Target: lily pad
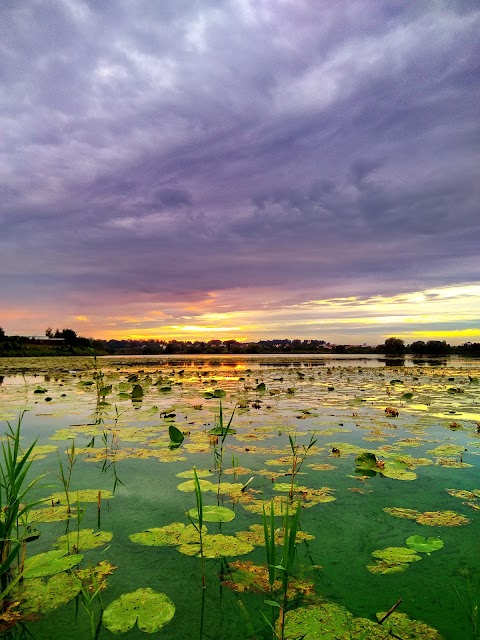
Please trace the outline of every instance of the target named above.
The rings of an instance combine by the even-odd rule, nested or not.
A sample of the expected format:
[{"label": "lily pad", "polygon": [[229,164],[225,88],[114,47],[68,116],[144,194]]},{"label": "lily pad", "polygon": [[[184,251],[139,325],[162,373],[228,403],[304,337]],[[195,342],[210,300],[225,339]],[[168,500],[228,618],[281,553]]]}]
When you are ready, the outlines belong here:
[{"label": "lily pad", "polygon": [[454,456],[464,452],[466,447],[460,445],[448,444],[444,444],[432,449],[428,450],[425,452],[437,456]]},{"label": "lily pad", "polygon": [[417,535],[413,535],[406,538],[406,543],[409,548],[419,552],[430,553],[436,550],[443,548],[444,544],[443,540],[437,537],[430,537],[426,538],[423,536]]},{"label": "lily pad", "polygon": [[58,445],[36,445],[33,450],[31,455],[31,459],[37,460],[45,458],[49,454],[54,452],[58,450]]},{"label": "lily pad", "polygon": [[418,561],[422,559],[421,556],[417,555],[413,548],[397,547],[389,547],[372,552],[372,557],[389,562],[402,563],[409,563]]},{"label": "lily pad", "polygon": [[56,574],[67,570],[80,563],[83,558],[82,554],[67,555],[67,550],[54,550],[36,555],[29,558],[25,561],[25,579],[36,578]]},{"label": "lily pad", "polygon": [[430,526],[460,526],[468,524],[470,520],[464,516],[453,511],[445,510],[447,511],[436,511],[420,513],[416,519],[418,523]]},{"label": "lily pad", "polygon": [[[114,497],[112,492],[108,490],[87,489],[77,491],[71,490],[69,493],[69,500],[71,505],[74,505],[77,501],[83,503],[98,503],[99,492],[101,499],[110,499]],[[50,501],[64,503],[66,502],[66,497],[65,492],[57,492],[51,495],[45,500]]]},{"label": "lily pad", "polygon": [[410,509],[384,507],[384,511],[389,514],[396,517],[405,518],[415,520],[420,524],[431,526],[460,526],[468,524],[470,520],[464,516],[453,511],[446,510],[446,511],[420,512]]},{"label": "lily pad", "polygon": [[[254,550],[254,546],[236,537],[221,534],[211,535],[206,534],[203,538],[203,550],[205,558],[212,558],[227,557],[247,554]],[[200,544],[184,544],[176,548],[181,553],[191,556],[200,556]]]},{"label": "lily pad", "polygon": [[184,435],[178,428],[173,425],[169,425],[169,435],[171,442],[173,442],[177,444],[181,444],[184,440]]},{"label": "lily pad", "polygon": [[72,531],[59,537],[55,543],[55,548],[60,549],[70,549],[74,547],[79,551],[88,550],[99,547],[110,542],[114,534],[110,532],[99,531],[95,532],[94,529],[82,529],[79,531]]},{"label": "lily pad", "polygon": [[[197,530],[192,524],[186,525],[179,522],[175,522],[163,527],[157,528],[151,528],[140,533],[136,533],[129,535],[130,540],[135,543],[147,546],[176,546],[180,544],[198,543],[199,539],[199,534]],[[206,526],[201,529],[203,534],[207,533]]]},{"label": "lily pad", "polygon": [[28,513],[29,522],[54,522],[66,520],[77,517],[76,509],[72,509],[68,510],[67,506],[58,506],[54,507],[42,508],[34,509]]},{"label": "lily pad", "polygon": [[[177,485],[177,489],[183,492],[195,492],[195,482],[192,478],[192,480],[188,480],[184,482]],[[207,480],[199,479],[198,481],[201,490],[203,491],[214,490],[217,486]]]},{"label": "lily pad", "polygon": [[44,614],[59,607],[73,599],[81,591],[81,582],[76,576],[71,573],[63,572],[53,576],[46,582],[40,578],[27,579],[23,581],[22,586],[14,591],[14,598],[20,601],[20,608],[23,614],[27,615],[35,613],[40,613]]},{"label": "lily pad", "polygon": [[153,633],[159,630],[172,619],[175,613],[175,605],[165,593],[158,593],[149,588],[141,588],[133,592],[124,594],[108,605],[103,614],[103,624],[110,631],[115,634],[125,633],[134,627],[137,622],[139,630],[149,633]]},{"label": "lily pad", "polygon": [[[176,474],[176,477],[184,478],[188,478],[190,479],[195,477],[195,471],[193,470],[189,470],[181,472],[180,472]],[[196,473],[198,478],[204,478],[212,476],[213,474],[212,472],[208,470],[204,470],[196,469]]]},{"label": "lily pad", "polygon": [[[235,517],[235,512],[228,508],[214,505],[207,506],[203,506],[203,520],[207,522],[228,522],[232,521]],[[198,512],[195,507],[188,512],[191,517],[198,519]]]},{"label": "lily pad", "polygon": [[345,608],[339,605],[328,603],[323,603],[306,607],[301,607],[288,611],[285,615],[285,640],[333,640],[352,640],[368,638],[368,640],[385,640],[385,630],[377,623],[364,618],[356,618]]},{"label": "lily pad", "polygon": [[[414,640],[418,639],[425,640],[442,640],[442,637],[438,631],[421,621],[415,620],[411,620],[405,613],[393,612],[382,624],[384,631],[388,631],[396,637],[400,637],[404,640]],[[383,618],[386,613],[382,612],[376,615],[379,620]]]}]

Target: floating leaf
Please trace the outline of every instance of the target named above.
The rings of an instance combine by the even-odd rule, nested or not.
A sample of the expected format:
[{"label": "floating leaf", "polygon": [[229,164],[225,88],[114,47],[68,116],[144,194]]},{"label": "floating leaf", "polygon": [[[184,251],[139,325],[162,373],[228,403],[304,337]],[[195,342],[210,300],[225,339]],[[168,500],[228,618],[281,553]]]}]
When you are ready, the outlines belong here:
[{"label": "floating leaf", "polygon": [[20,600],[20,608],[24,615],[29,615],[35,613],[40,613],[44,614],[59,607],[73,599],[81,591],[81,581],[73,574],[64,572],[53,576],[46,582],[40,578],[26,579],[14,593],[14,598]]},{"label": "floating leaf", "polygon": [[444,544],[443,540],[437,537],[430,537],[426,538],[423,536],[417,535],[413,535],[406,538],[406,543],[409,548],[419,552],[430,553],[436,550],[443,548]]},{"label": "floating leaf", "polygon": [[[158,528],[151,528],[143,532],[129,535],[130,540],[135,543],[147,546],[176,546],[180,544],[197,543],[199,540],[199,533],[195,527],[191,524],[187,525],[177,522]],[[202,535],[207,533],[206,527],[202,527]]]},{"label": "floating leaf", "polygon": [[379,624],[364,618],[356,618],[345,608],[339,605],[326,603],[304,607],[300,607],[286,612],[284,620],[285,624],[284,634],[285,640],[338,640],[352,640],[356,639],[385,640],[385,631]]},{"label": "floating leaf", "polygon": [[421,560],[421,556],[418,556],[413,549],[402,547],[389,547],[372,552],[372,556],[375,558],[387,561],[387,562],[404,563],[417,562],[415,561]]},{"label": "floating leaf", "polygon": [[75,509],[68,510],[68,506],[56,506],[58,507],[53,507],[34,509],[28,513],[28,518],[29,522],[53,522],[67,520],[71,518],[76,518],[77,514]]},{"label": "floating leaf", "polygon": [[213,435],[223,436],[229,434],[237,434],[236,430],[230,427],[229,428],[225,427],[223,428],[219,426],[218,426],[211,429],[207,432],[208,434]]},{"label": "floating leaf", "polygon": [[220,389],[216,389],[215,391],[214,389],[213,396],[215,398],[221,398],[226,396],[226,392],[224,390]]},{"label": "floating leaf", "polygon": [[[234,561],[229,564],[229,571],[222,581],[222,585],[238,592],[256,592],[265,593],[270,591],[269,576],[267,565],[256,565],[250,561]],[[292,597],[298,595],[304,596],[313,594],[314,590],[314,582],[292,578],[289,582],[287,596]],[[279,591],[282,589],[282,581],[279,579],[273,583],[273,591]]]},{"label": "floating leaf", "polygon": [[[234,556],[247,554],[254,550],[254,546],[236,537],[221,534],[211,535],[206,534],[203,538],[203,550],[205,558],[214,558]],[[178,551],[186,555],[199,557],[200,553],[200,544],[185,544],[177,547]]]},{"label": "floating leaf", "polygon": [[113,533],[100,531],[95,532],[94,529],[81,529],[78,531],[72,531],[59,537],[55,543],[55,548],[68,550],[75,547],[77,551],[81,551],[88,550],[99,547],[110,542],[113,536]]},{"label": "floating leaf", "polygon": [[184,435],[178,428],[173,425],[169,425],[169,436],[171,441],[175,443],[180,444],[184,441]]},{"label": "floating leaf", "polygon": [[94,593],[97,589],[104,590],[107,586],[107,578],[118,568],[107,561],[101,561],[92,567],[90,566],[83,569],[77,569],[74,574],[81,580],[89,592]]},{"label": "floating leaf", "polygon": [[172,619],[175,613],[175,606],[166,594],[154,592],[151,588],[142,588],[133,592],[124,594],[110,604],[103,613],[103,624],[110,631],[115,634],[125,633],[134,627],[136,622],[140,630],[149,633],[153,633],[159,630]]},{"label": "floating leaf", "polygon": [[83,558],[83,554],[65,555],[68,553],[64,550],[54,550],[36,555],[29,558],[25,561],[25,579],[36,578],[56,574],[67,570],[80,563]]},{"label": "floating leaf", "polygon": [[420,524],[431,526],[460,526],[468,524],[470,520],[464,516],[452,511],[447,510],[445,511],[436,511],[420,513],[416,520]]},{"label": "floating leaf", "polygon": [[58,450],[58,446],[54,445],[35,445],[31,455],[30,459],[35,460],[43,459],[49,454],[54,452]]},{"label": "floating leaf", "polygon": [[[240,531],[236,533],[237,537],[255,546],[264,546],[265,541],[263,525],[257,524],[249,525],[249,531]],[[305,540],[311,540],[316,537],[303,531],[297,530],[295,541],[298,545]],[[284,543],[284,529],[280,527],[275,530],[275,543],[280,546]]]},{"label": "floating leaf", "polygon": [[448,444],[444,444],[432,449],[425,451],[435,456],[452,456],[457,455],[465,451],[465,447],[460,445]]},{"label": "floating leaf", "polygon": [[[232,521],[235,517],[235,512],[228,508],[214,505],[208,506],[203,506],[203,520],[207,522],[228,522]],[[195,507],[188,512],[191,517],[198,519],[198,512]]]},{"label": "floating leaf", "polygon": [[143,388],[140,384],[135,384],[132,390],[131,395],[132,400],[138,400],[142,399],[144,394]]},{"label": "floating leaf", "polygon": [[431,526],[460,526],[468,524],[470,520],[464,516],[452,511],[447,510],[445,511],[419,512],[411,509],[395,508],[391,508],[385,507],[384,511],[389,514],[396,517],[405,518],[415,520],[420,524]]},{"label": "floating leaf", "polygon": [[[112,499],[114,496],[112,492],[108,490],[88,489],[76,491],[72,490],[68,493],[69,499],[71,505],[76,503],[77,501],[83,503],[98,503],[99,492],[101,499]],[[65,492],[58,492],[50,495],[46,500],[49,501],[64,503],[66,502],[66,497]]]},{"label": "floating leaf", "polygon": [[266,390],[266,386],[264,382],[260,383],[255,387],[255,391],[260,392],[265,392]]},{"label": "floating leaf", "polygon": [[[442,637],[437,630],[418,620],[411,620],[405,613],[393,612],[381,625],[385,631],[389,631],[389,636],[394,634],[394,637],[400,637],[404,640],[414,640],[418,639],[425,640],[442,640]],[[377,613],[377,618],[380,620],[385,616],[385,612]]]},{"label": "floating leaf", "polygon": [[[195,471],[193,470],[188,470],[186,471],[180,472],[176,474],[176,477],[185,478],[194,478],[195,476]],[[212,472],[208,470],[204,470],[196,469],[196,473],[198,478],[204,478],[212,476],[213,474]]]},{"label": "floating leaf", "polygon": [[394,508],[385,507],[383,510],[387,513],[395,517],[403,518],[408,519],[415,520],[420,513],[415,510],[404,508],[398,508],[394,507]]},{"label": "floating leaf", "polygon": [[480,489],[474,489],[470,491],[466,490],[445,489],[451,496],[459,498],[465,500],[474,500],[480,497]]},{"label": "floating leaf", "polygon": [[[177,489],[183,492],[191,492],[195,491],[195,480],[188,480],[184,482],[177,485]],[[211,483],[209,480],[199,479],[199,483],[201,491],[216,490],[217,485]]]}]

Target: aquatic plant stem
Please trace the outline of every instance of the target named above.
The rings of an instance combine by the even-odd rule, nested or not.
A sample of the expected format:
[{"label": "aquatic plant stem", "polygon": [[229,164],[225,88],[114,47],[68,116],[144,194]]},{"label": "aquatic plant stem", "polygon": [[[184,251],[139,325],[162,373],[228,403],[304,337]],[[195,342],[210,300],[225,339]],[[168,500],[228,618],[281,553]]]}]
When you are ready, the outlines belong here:
[{"label": "aquatic plant stem", "polygon": [[0,507],[4,517],[0,521],[0,584],[2,593],[8,592],[9,586],[12,581],[11,568],[22,547],[18,528],[21,519],[26,523],[28,512],[41,501],[28,503],[27,498],[30,488],[44,476],[38,476],[25,486],[25,480],[33,461],[31,457],[36,441],[31,445],[23,455],[20,450],[21,424],[25,412],[20,412],[15,429],[8,421],[6,433],[7,441],[2,443],[2,458],[0,462]]}]

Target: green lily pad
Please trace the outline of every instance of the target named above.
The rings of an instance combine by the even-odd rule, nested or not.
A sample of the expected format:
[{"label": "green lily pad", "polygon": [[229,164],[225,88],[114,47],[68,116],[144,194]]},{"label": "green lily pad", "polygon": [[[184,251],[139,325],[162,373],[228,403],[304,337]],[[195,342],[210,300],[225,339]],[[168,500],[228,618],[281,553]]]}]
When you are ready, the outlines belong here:
[{"label": "green lily pad", "polygon": [[68,510],[67,506],[55,506],[57,507],[40,508],[31,510],[28,515],[29,522],[54,522],[66,520],[77,517],[76,509],[72,509]]},{"label": "green lily pad", "polygon": [[[400,637],[404,640],[442,640],[442,637],[437,630],[418,620],[412,620],[404,613],[394,612],[381,624],[385,631],[391,632],[396,637]],[[379,620],[384,618],[385,612],[381,612],[376,614]]]},{"label": "green lily pad", "polygon": [[444,544],[443,540],[437,537],[430,537],[426,538],[420,535],[413,535],[406,538],[406,543],[409,548],[414,550],[420,552],[430,553],[436,550],[443,548]]},{"label": "green lily pad", "polygon": [[71,573],[63,572],[53,576],[47,581],[37,578],[24,580],[20,588],[16,589],[13,594],[15,598],[20,601],[19,607],[23,614],[27,615],[36,613],[40,613],[44,614],[59,607],[73,599],[81,591],[81,582],[76,576]]},{"label": "green lily pad", "polygon": [[25,579],[36,578],[56,574],[67,570],[80,563],[83,558],[82,554],[67,555],[66,550],[54,550],[36,555],[29,558],[25,561]]},{"label": "green lily pad", "polygon": [[[83,503],[98,503],[98,497],[99,491],[101,499],[110,499],[114,497],[112,492],[108,490],[87,489],[78,491],[72,490],[68,493],[69,499],[71,505],[74,505],[77,501]],[[57,492],[50,495],[45,501],[50,501],[64,503],[66,502],[66,497],[65,492]]]},{"label": "green lily pad", "polygon": [[184,439],[184,435],[178,428],[173,425],[169,425],[169,436],[171,441],[175,443],[180,444],[182,443]]},{"label": "green lily pad", "polygon": [[465,500],[475,500],[480,497],[480,489],[474,489],[470,491],[466,490],[445,489],[451,496],[459,498]]},{"label": "green lily pad", "polygon": [[363,453],[355,459],[356,465],[356,473],[360,472],[366,475],[372,475],[378,473],[385,477],[400,480],[415,480],[417,476],[408,466],[405,462],[398,459],[379,460],[375,454],[370,452]]},{"label": "green lily pad", "polygon": [[[188,470],[186,471],[180,472],[176,474],[176,477],[185,478],[194,478],[195,476],[195,471],[193,470]],[[204,478],[212,476],[213,474],[211,471],[207,470],[203,470],[197,469],[196,472],[198,478]]]},{"label": "green lily pad", "polygon": [[425,451],[435,456],[454,456],[464,452],[466,447],[460,445],[448,444],[444,444],[432,449]]},{"label": "green lily pad", "polygon": [[[240,531],[235,533],[237,537],[256,546],[264,546],[265,542],[263,525],[259,524],[253,524],[249,526],[249,531]],[[303,531],[298,530],[296,534],[295,543],[299,544],[305,540],[312,540],[316,537]],[[283,545],[284,539],[284,529],[280,527],[275,530],[275,543],[280,546]]]},{"label": "green lily pad", "polygon": [[[183,492],[195,492],[195,482],[192,478],[192,480],[188,480],[177,485],[177,489]],[[198,480],[201,491],[205,491],[212,490],[216,489],[216,485],[207,480],[200,479]]]},{"label": "green lily pad", "polygon": [[387,513],[395,517],[410,519],[415,520],[420,524],[431,526],[460,526],[468,524],[470,520],[464,516],[453,511],[446,510],[446,511],[419,512],[415,510],[402,508],[391,508],[385,507],[383,510]]},{"label": "green lily pad", "polygon": [[[130,540],[135,543],[147,546],[176,546],[180,544],[198,543],[199,539],[199,534],[196,528],[192,524],[186,525],[177,521],[163,527],[157,528],[151,528],[143,532],[129,535]],[[208,533],[205,525],[202,529],[203,534]]]},{"label": "green lily pad", "polygon": [[54,452],[58,450],[58,445],[35,445],[31,455],[31,459],[39,460],[45,458],[49,454]]},{"label": "green lily pad", "polygon": [[133,388],[131,394],[132,401],[133,400],[139,400],[143,398],[144,392],[142,386],[138,384],[135,384]]},{"label": "green lily pad", "polygon": [[222,436],[230,434],[237,434],[236,430],[232,428],[228,428],[224,427],[224,428],[218,426],[211,429],[206,432],[210,435],[215,435]]},{"label": "green lily pad", "polygon": [[[204,557],[209,558],[214,558],[227,557],[247,554],[254,550],[254,546],[236,537],[221,534],[211,535],[207,535],[203,537],[203,547]],[[200,544],[184,544],[176,548],[181,553],[190,556],[200,557]]]},{"label": "green lily pad", "polygon": [[[232,521],[235,517],[235,512],[228,508],[214,505],[210,505],[206,506],[203,506],[203,520],[207,522],[228,522]],[[198,512],[196,508],[192,508],[188,513],[193,518],[198,519]]]},{"label": "green lily pad", "polygon": [[100,531],[95,532],[94,529],[82,529],[79,531],[72,531],[65,535],[60,536],[55,543],[55,548],[68,550],[75,546],[78,551],[88,550],[99,547],[110,542],[113,536],[113,533]]},{"label": "green lily pad", "polygon": [[417,523],[431,526],[460,526],[468,524],[470,520],[464,516],[453,511],[446,510],[444,511],[440,511],[424,512],[419,514],[416,519]]},{"label": "green lily pad", "polygon": [[151,588],[141,588],[133,592],[124,594],[108,605],[103,614],[103,625],[110,631],[115,634],[125,633],[134,627],[137,622],[139,630],[149,633],[155,633],[171,620],[175,613],[175,606],[166,594],[154,592]]},{"label": "green lily pad", "polygon": [[379,559],[388,561],[393,562],[398,562],[407,563],[414,562],[421,560],[421,556],[418,556],[412,548],[398,547],[390,547],[372,552],[372,556]]},{"label": "green lily pad", "polygon": [[364,618],[356,618],[345,608],[339,605],[326,603],[306,607],[301,607],[285,612],[285,640],[334,640],[357,640],[368,638],[368,640],[385,640],[385,630],[377,623]]}]

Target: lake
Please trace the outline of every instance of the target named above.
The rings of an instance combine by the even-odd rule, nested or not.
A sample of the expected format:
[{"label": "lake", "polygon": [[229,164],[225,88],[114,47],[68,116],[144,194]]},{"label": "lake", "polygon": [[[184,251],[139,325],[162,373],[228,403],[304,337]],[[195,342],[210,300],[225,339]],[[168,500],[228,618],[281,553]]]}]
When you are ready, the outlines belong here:
[{"label": "lake", "polygon": [[[87,358],[25,358],[0,360],[0,419],[5,432],[8,421],[14,428],[22,411],[21,442],[24,452],[36,438],[29,478],[44,475],[29,491],[30,501],[44,501],[29,512],[25,580],[11,593],[19,623],[6,632],[5,638],[113,638],[123,628],[127,639],[148,638],[139,626],[160,639],[266,640],[273,637],[269,622],[282,616],[281,582],[284,572],[279,567],[273,592],[269,588],[262,513],[274,504],[278,566],[283,549],[282,528],[288,508],[287,529],[299,502],[299,526],[283,638],[389,638],[389,629],[400,638],[472,638],[472,627],[460,598],[468,609],[469,581],[476,586],[480,575],[478,540],[480,517],[480,361],[460,358],[392,360],[377,356],[294,356],[146,356]],[[204,511],[204,590],[198,531],[198,508],[192,469],[198,470]],[[402,599],[396,610],[379,626],[375,620]]]}]

